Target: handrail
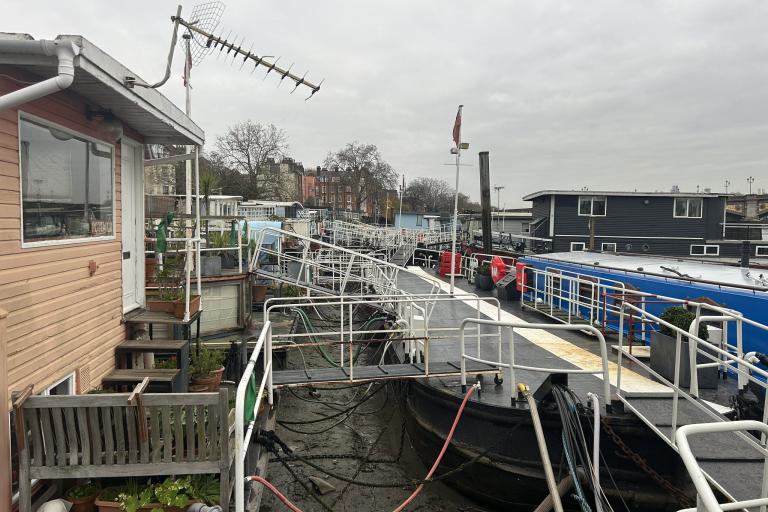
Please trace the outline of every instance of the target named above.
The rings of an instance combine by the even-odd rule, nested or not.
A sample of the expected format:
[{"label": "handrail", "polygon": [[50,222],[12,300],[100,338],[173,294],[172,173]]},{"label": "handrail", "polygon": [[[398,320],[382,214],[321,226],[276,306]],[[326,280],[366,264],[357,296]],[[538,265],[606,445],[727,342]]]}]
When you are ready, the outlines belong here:
[{"label": "handrail", "polygon": [[[768,490],[766,486],[766,472],[764,469],[761,497],[757,499],[745,500],[720,505],[704,473],[698,463],[689,445],[688,436],[706,433],[737,432],[756,430],[761,432],[763,436],[768,435],[768,425],[755,420],[742,420],[740,421],[694,424],[682,426],[676,433],[676,442],[680,456],[696,488],[698,507],[679,512],[716,512],[756,507],[760,506],[763,511],[768,503]],[[764,456],[764,467],[768,469],[768,457]]]},{"label": "handrail", "polygon": [[[244,494],[245,474],[244,459],[247,452],[264,391],[267,390],[267,398],[269,405],[273,406],[272,363],[272,327],[271,322],[267,321],[264,326],[250,357],[236,391],[235,412],[235,504],[236,512],[244,512],[245,500]],[[260,383],[252,412],[254,420],[250,421],[246,432],[244,427],[245,419],[245,397],[253,375],[255,365],[258,359],[263,353],[264,374]]]},{"label": "handrail", "polygon": [[[596,375],[602,374],[603,386],[603,393],[606,409],[610,412],[610,378],[607,347],[605,339],[601,331],[593,326],[560,324],[538,324],[519,321],[515,322],[485,319],[465,318],[460,323],[461,379],[462,390],[466,391],[467,380],[466,375],[466,359],[497,366],[501,368],[510,368],[510,400],[514,405],[515,399],[515,368],[529,371],[549,373],[590,374]],[[514,333],[517,328],[530,329],[563,330],[579,331],[587,330],[596,336],[600,345],[601,368],[595,369],[549,368],[520,365],[515,362],[514,341]],[[511,334],[509,339],[510,363],[485,360],[480,358],[471,356],[466,353],[464,333],[466,326],[470,323],[508,328]]]}]

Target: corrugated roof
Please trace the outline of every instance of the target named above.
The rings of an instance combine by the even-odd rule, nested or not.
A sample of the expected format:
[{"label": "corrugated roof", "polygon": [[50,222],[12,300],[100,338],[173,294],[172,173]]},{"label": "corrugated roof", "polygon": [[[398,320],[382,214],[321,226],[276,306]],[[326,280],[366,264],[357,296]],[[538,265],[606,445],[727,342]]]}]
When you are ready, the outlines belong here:
[{"label": "corrugated roof", "polygon": [[712,193],[680,192],[641,192],[633,191],[629,192],[621,191],[563,190],[542,190],[527,195],[522,198],[524,200],[532,200],[537,197],[553,195],[599,196],[624,196],[629,197],[634,196],[643,197],[647,196],[654,197],[706,197],[704,198],[727,196],[727,194]]}]

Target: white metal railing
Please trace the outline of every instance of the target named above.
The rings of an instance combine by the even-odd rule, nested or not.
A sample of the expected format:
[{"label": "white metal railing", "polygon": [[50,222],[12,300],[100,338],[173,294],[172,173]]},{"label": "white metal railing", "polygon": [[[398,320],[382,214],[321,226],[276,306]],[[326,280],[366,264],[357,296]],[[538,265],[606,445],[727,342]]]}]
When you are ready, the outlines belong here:
[{"label": "white metal railing", "polygon": [[[273,393],[272,374],[273,370],[272,355],[272,327],[270,322],[266,322],[250,357],[236,391],[235,410],[235,504],[236,512],[243,512],[245,505],[244,487],[245,477],[245,460],[248,450],[251,445],[251,438],[256,427],[259,410],[263,396],[266,390],[269,405],[273,405]],[[250,416],[247,427],[245,423],[245,400],[250,387],[257,361],[261,355],[263,362],[263,376],[253,398],[253,409],[248,411]]]},{"label": "white metal railing", "polygon": [[763,422],[752,420],[743,420],[741,421],[693,424],[683,426],[676,432],[676,442],[680,456],[684,463],[697,492],[697,504],[695,508],[684,509],[678,512],[715,512],[746,509],[756,507],[760,507],[761,512],[764,512],[768,503],[768,454],[762,449],[763,461],[763,471],[760,498],[723,503],[719,503],[711,487],[707,477],[701,468],[688,442],[688,436],[709,433],[717,433],[755,431],[759,431],[764,439],[768,433],[768,426]]},{"label": "white metal railing", "polygon": [[[610,380],[607,345],[603,334],[596,327],[552,324],[532,324],[521,321],[513,322],[506,322],[498,320],[467,318],[460,323],[461,382],[463,391],[466,391],[467,382],[466,365],[467,360],[478,362],[509,369],[509,396],[512,403],[516,400],[516,382],[515,370],[524,370],[536,372],[551,373],[590,374],[600,376],[603,381],[603,396],[606,407],[610,407]],[[517,328],[532,329],[563,330],[588,330],[597,337],[600,345],[601,367],[592,369],[575,368],[549,368],[524,365],[517,363],[515,357],[515,332]],[[501,347],[499,351],[499,360],[495,361],[482,358],[479,345],[475,356],[468,354],[465,347],[464,330],[468,324],[477,324],[479,329],[481,325],[504,327],[509,333],[509,362],[501,362]],[[499,343],[499,348],[502,342],[500,336]]]}]

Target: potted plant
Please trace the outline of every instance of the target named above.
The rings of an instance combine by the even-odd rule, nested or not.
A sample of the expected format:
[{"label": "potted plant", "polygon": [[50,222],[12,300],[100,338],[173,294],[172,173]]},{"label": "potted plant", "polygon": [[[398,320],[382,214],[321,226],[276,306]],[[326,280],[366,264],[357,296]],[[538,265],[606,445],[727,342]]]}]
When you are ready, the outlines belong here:
[{"label": "potted plant", "polygon": [[[669,381],[674,382],[674,372],[677,331],[661,323],[659,331],[651,331],[650,348],[650,364],[651,368]],[[674,306],[665,310],[660,317],[664,321],[687,332],[696,315],[681,306]],[[688,337],[683,335],[681,339],[679,385],[687,388],[690,384],[690,368],[689,341]],[[699,387],[704,388],[716,388],[718,375],[716,367],[698,369]],[[705,341],[709,338],[706,326],[700,323],[698,327],[698,337]],[[713,361],[700,352],[696,358],[697,363],[704,363]]]},{"label": "potted plant", "polygon": [[479,290],[489,291],[493,289],[494,284],[491,276],[490,267],[490,262],[484,261],[478,266],[475,277],[475,287]]},{"label": "potted plant", "polygon": [[73,504],[69,512],[93,512],[95,509],[95,500],[100,491],[100,488],[98,484],[91,482],[86,482],[70,488],[65,494],[65,499]]},{"label": "potted plant", "polygon": [[[225,355],[223,351],[209,349],[205,345],[201,345],[198,350],[192,350],[190,367],[191,383],[199,391],[218,391],[224,370],[223,364]],[[201,388],[205,385],[205,389]]]},{"label": "potted plant", "polygon": [[178,300],[181,296],[181,277],[172,262],[166,261],[162,269],[156,271],[156,280],[158,287],[157,293],[151,298],[147,298],[147,308],[151,311],[173,313],[174,309],[174,302]]},{"label": "potted plant", "polygon": [[[184,292],[184,288],[183,287],[179,289],[177,297],[173,303],[173,310],[172,312],[176,318],[183,319],[186,305],[186,296]],[[189,305],[189,312],[190,316],[198,312],[200,308],[200,295],[190,294]]]},{"label": "potted plant", "polygon": [[209,234],[209,242],[211,247],[221,249],[218,253],[218,255],[221,261],[221,267],[225,269],[231,269],[237,267],[237,260],[234,254],[236,248],[233,248],[230,243],[230,232],[214,232]]}]

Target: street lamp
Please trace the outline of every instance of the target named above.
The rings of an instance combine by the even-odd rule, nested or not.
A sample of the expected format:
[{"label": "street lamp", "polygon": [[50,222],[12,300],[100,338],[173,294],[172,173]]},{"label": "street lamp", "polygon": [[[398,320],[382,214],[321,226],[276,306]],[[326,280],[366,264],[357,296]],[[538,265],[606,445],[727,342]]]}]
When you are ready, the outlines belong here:
[{"label": "street lamp", "polygon": [[751,196],[752,192],[752,184],[754,183],[755,179],[754,177],[750,176],[747,179],[747,181],[749,185],[749,193]]},{"label": "street lamp", "polygon": [[728,187],[729,187],[731,183],[727,178],[725,181],[725,192],[727,195],[728,191]]}]

